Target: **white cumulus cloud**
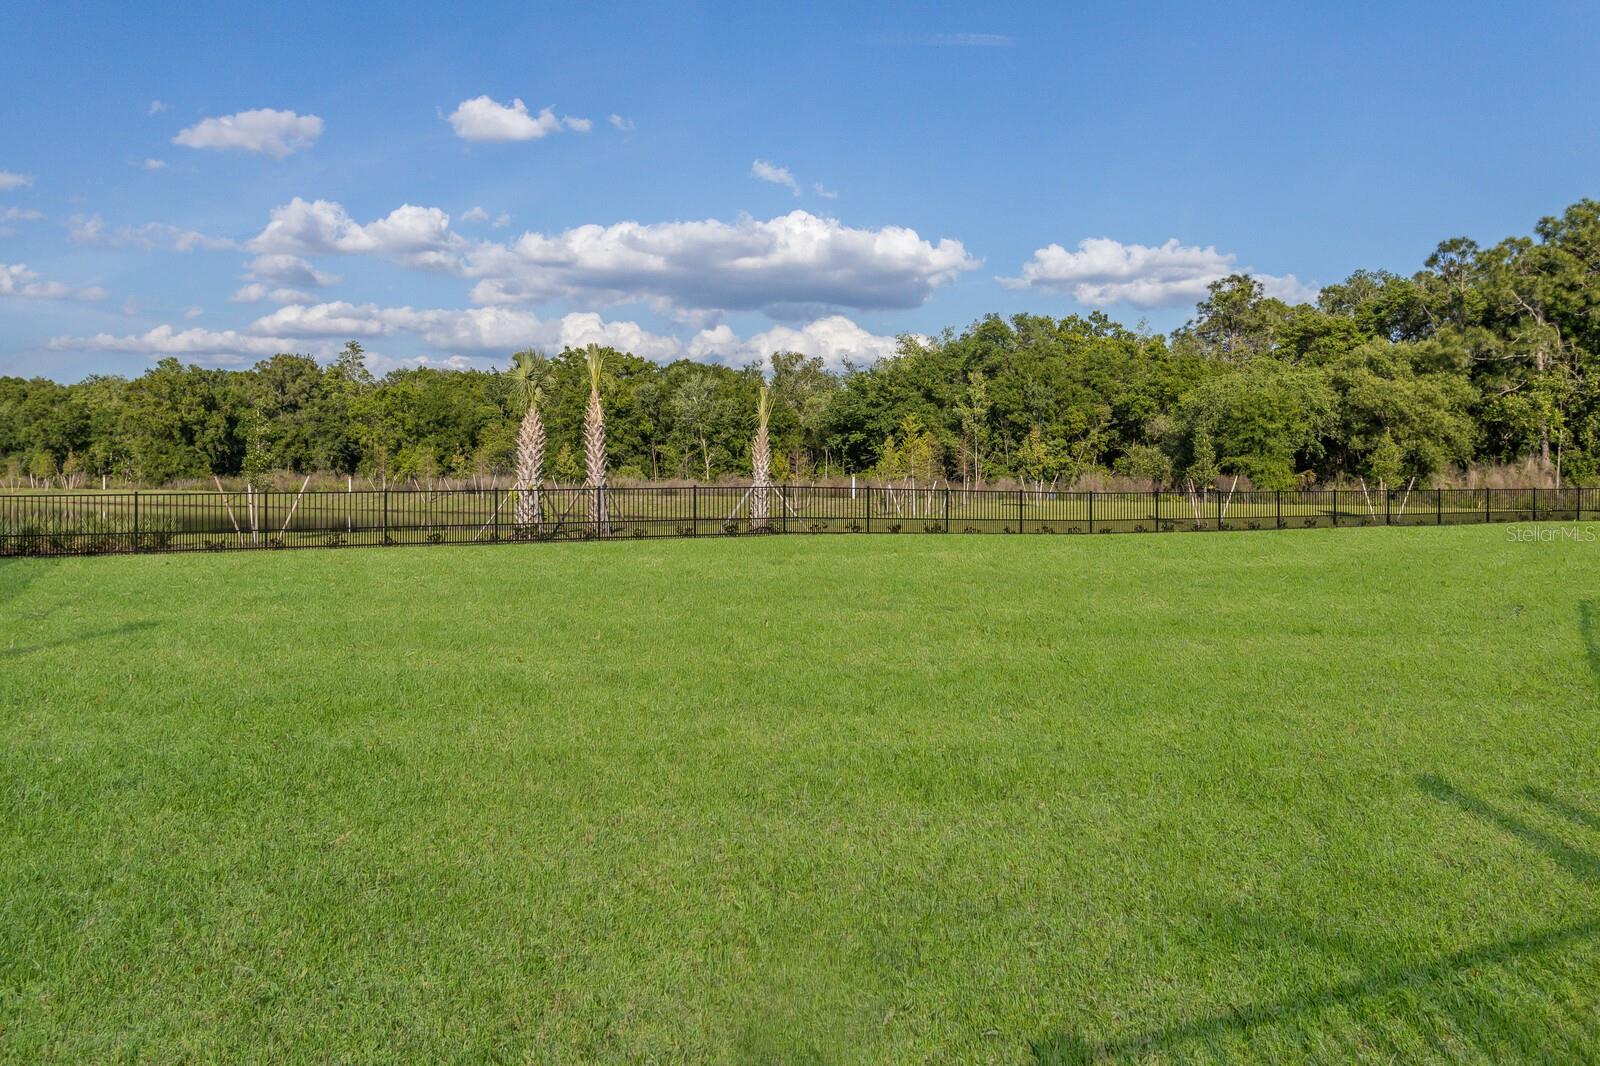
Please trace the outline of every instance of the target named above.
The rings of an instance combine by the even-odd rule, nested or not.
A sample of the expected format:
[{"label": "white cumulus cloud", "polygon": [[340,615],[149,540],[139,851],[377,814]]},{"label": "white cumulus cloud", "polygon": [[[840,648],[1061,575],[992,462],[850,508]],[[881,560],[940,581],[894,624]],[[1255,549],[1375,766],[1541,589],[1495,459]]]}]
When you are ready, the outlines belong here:
[{"label": "white cumulus cloud", "polygon": [[[1235,254],[1219,252],[1214,246],[1183,246],[1175,237],[1158,246],[1125,244],[1109,237],[1082,239],[1074,252],[1054,243],[1035,251],[1018,276],[997,279],[1007,287],[1069,294],[1079,302],[1094,307],[1122,303],[1145,308],[1191,303],[1205,296],[1209,283],[1238,271]],[[1296,301],[1314,297],[1317,289],[1301,284],[1293,275],[1280,276],[1255,274],[1269,294]]]},{"label": "white cumulus cloud", "polygon": [[774,164],[765,160],[757,159],[752,163],[751,175],[759,180],[788,188],[795,197],[801,195],[799,184],[788,169]]},{"label": "white cumulus cloud", "polygon": [[652,359],[667,360],[683,355],[683,344],[675,338],[654,333],[632,322],[606,321],[593,312],[576,312],[554,319],[542,319],[530,311],[499,307],[456,309],[421,309],[335,302],[302,306],[286,306],[256,320],[247,328],[250,333],[293,338],[372,338],[407,333],[421,338],[426,344],[446,352],[476,354],[504,352],[531,345],[546,348],[579,347],[591,343],[608,345]]},{"label": "white cumulus cloud", "polygon": [[[162,324],[142,334],[118,336],[103,332],[87,337],[59,336],[48,341],[48,349],[60,351],[107,351],[159,355],[182,355],[219,363],[238,362],[241,356],[259,357],[305,349],[289,339],[245,334],[235,330],[215,331],[197,327],[181,330]],[[335,345],[330,342],[317,351],[330,355]]]},{"label": "white cumulus cloud", "polygon": [[16,296],[43,299],[73,299],[92,302],[102,300],[107,296],[106,290],[97,286],[75,288],[60,282],[40,280],[39,275],[24,264],[0,264],[0,296]]},{"label": "white cumulus cloud", "polygon": [[273,210],[268,224],[247,246],[258,253],[369,255],[475,280],[472,302],[483,305],[513,305],[568,298],[603,304],[642,302],[664,313],[707,310],[764,310],[782,319],[813,318],[831,308],[888,309],[918,307],[939,287],[980,265],[957,239],[924,240],[912,229],[894,226],[862,230],[800,210],[765,221],[750,218],[660,223],[619,222],[609,226],[587,225],[552,234],[529,232],[512,241],[468,240],[450,228],[450,216],[440,209],[406,204],[374,222],[358,223],[338,202],[296,199]]},{"label": "white cumulus cloud", "polygon": [[4,170],[0,170],[0,191],[32,186],[34,182],[33,176]]},{"label": "white cumulus cloud", "polygon": [[0,213],[0,222],[17,221],[35,221],[42,220],[45,216],[42,212],[32,209],[25,209],[14,207],[9,207]]},{"label": "white cumulus cloud", "polygon": [[137,226],[125,225],[109,229],[99,215],[73,216],[69,221],[69,239],[79,244],[188,252],[199,250],[223,250],[236,248],[238,243],[228,238],[218,237],[164,223],[151,222]]},{"label": "white cumulus cloud", "polygon": [[844,316],[834,315],[818,319],[800,328],[778,325],[741,341],[725,323],[702,331],[689,343],[688,354],[694,359],[730,363],[741,363],[763,360],[773,352],[794,351],[822,359],[827,366],[837,369],[847,360],[857,364],[873,362],[895,354],[899,344],[898,338],[873,334]]},{"label": "white cumulus cloud", "polygon": [[898,339],[873,335],[842,316],[829,316],[800,328],[776,327],[741,340],[726,324],[703,331],[689,342],[652,331],[635,322],[607,320],[596,312],[575,312],[547,319],[523,309],[490,306],[459,309],[399,307],[336,302],[288,305],[262,316],[240,330],[175,329],[167,324],[137,335],[117,336],[105,333],[87,337],[56,337],[48,343],[53,350],[95,350],[187,355],[213,360],[299,350],[327,356],[344,340],[359,338],[366,341],[408,335],[434,349],[434,355],[409,361],[452,365],[451,360],[499,355],[529,346],[555,350],[599,344],[661,362],[687,357],[711,362],[740,363],[763,360],[774,351],[793,350],[821,357],[834,367],[849,359],[859,363],[889,356],[897,350]]},{"label": "white cumulus cloud", "polygon": [[512,243],[475,245],[463,258],[463,273],[481,279],[472,292],[475,303],[500,304],[577,296],[606,303],[660,302],[678,309],[763,310],[785,319],[815,307],[906,308],[919,306],[938,288],[979,265],[959,241],[947,238],[932,243],[906,227],[858,229],[801,210],[766,221],[745,217],[731,223],[714,220],[646,224],[635,222],[582,226],[551,235],[528,232]]},{"label": "white cumulus cloud", "polygon": [[628,131],[635,128],[634,122],[616,113],[613,113],[608,116],[608,123],[615,128],[622,131]]},{"label": "white cumulus cloud", "polygon": [[461,214],[461,221],[469,223],[479,223],[487,221],[490,217],[487,211],[480,206],[475,206]]},{"label": "white cumulus cloud", "polygon": [[256,109],[231,115],[207,118],[179,132],[173,139],[173,144],[198,149],[239,150],[265,154],[278,159],[313,145],[323,132],[323,120],[315,115],[300,115],[290,110]]},{"label": "white cumulus cloud", "polygon": [[482,142],[505,142],[537,139],[564,129],[587,133],[592,126],[592,120],[565,116],[558,117],[549,106],[533,116],[521,99],[514,99],[510,105],[503,104],[484,94],[461,102],[448,118],[457,136],[464,140]]},{"label": "white cumulus cloud", "polygon": [[258,282],[251,282],[239,288],[229,297],[229,301],[235,303],[257,303],[268,300],[282,304],[306,304],[315,303],[318,298],[312,293],[290,287],[274,287]]},{"label": "white cumulus cloud", "polygon": [[337,276],[319,271],[305,259],[291,254],[273,253],[259,255],[250,263],[248,276],[257,280],[301,287],[321,287],[337,284],[341,279]]},{"label": "white cumulus cloud", "polygon": [[404,204],[386,216],[363,226],[355,221],[339,203],[320,200],[308,202],[297,197],[287,204],[273,210],[266,228],[247,245],[252,251],[298,255],[335,254],[365,254],[394,259],[410,266],[449,271],[459,266],[459,254],[468,242],[450,230],[450,216],[441,209]]}]

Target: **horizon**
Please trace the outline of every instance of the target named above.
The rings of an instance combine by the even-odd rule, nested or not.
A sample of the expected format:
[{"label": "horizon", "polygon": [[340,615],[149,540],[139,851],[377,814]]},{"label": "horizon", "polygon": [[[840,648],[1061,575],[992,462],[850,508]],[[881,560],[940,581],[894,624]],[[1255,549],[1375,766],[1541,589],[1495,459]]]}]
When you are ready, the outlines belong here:
[{"label": "horizon", "polygon": [[[167,355],[200,366],[245,367],[280,351],[328,359],[351,338],[368,348],[371,366],[503,367],[512,350],[605,344],[661,363],[681,358],[741,367],[779,348],[865,364],[891,351],[897,335],[959,330],[989,314],[1106,315],[1128,327],[1166,333],[1186,322],[1210,281],[1240,271],[1294,303],[1362,268],[1411,275],[1440,241],[1458,235],[1493,244],[1592,194],[1600,153],[1593,131],[1600,78],[1589,58],[1600,11],[1573,4],[1524,11],[1432,5],[1380,12],[1242,10],[1224,20],[1178,11],[1071,12],[1025,4],[974,15],[952,4],[862,15],[841,4],[790,12],[698,4],[687,11],[485,8],[472,26],[410,6],[376,19],[316,7],[126,13],[92,3],[72,10],[19,10],[0,53],[0,328],[0,374],[74,382],[92,374],[138,375]],[[1476,76],[1512,67],[1516,80]]]}]

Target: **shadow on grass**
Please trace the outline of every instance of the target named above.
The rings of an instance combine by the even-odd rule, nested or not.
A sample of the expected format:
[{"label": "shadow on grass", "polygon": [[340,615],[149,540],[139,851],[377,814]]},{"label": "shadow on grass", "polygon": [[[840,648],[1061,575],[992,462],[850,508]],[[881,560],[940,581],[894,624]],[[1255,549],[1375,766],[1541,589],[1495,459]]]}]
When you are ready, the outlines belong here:
[{"label": "shadow on grass", "polygon": [[[1223,1013],[1109,1041],[1095,1041],[1064,1035],[1034,1046],[1032,1055],[1037,1063],[1086,1063],[1141,1057],[1232,1034],[1242,1034],[1262,1025],[1290,1022],[1303,1015],[1339,1007],[1348,1007],[1360,1000],[1403,989],[1414,991],[1420,986],[1443,982],[1476,968],[1539,955],[1600,936],[1600,918],[1546,929],[1422,961],[1388,968],[1315,991],[1260,1004],[1242,1006]],[[1535,1040],[1536,1030],[1524,1035]]]},{"label": "shadow on grass", "polygon": [[1435,798],[1455,806],[1501,829],[1525,843],[1543,852],[1570,874],[1579,880],[1600,883],[1600,859],[1581,849],[1572,846],[1518,817],[1502,811],[1488,803],[1458,789],[1436,776],[1424,776],[1418,780],[1423,790]]},{"label": "shadow on grass", "polygon": [[1585,600],[1578,603],[1578,621],[1579,631],[1583,641],[1589,667],[1598,682],[1600,682],[1600,608],[1595,600]]},{"label": "shadow on grass", "polygon": [[51,649],[70,646],[137,632],[155,627],[155,622],[146,620],[127,623],[112,627],[88,631],[34,644],[0,649],[0,660],[13,659]]},{"label": "shadow on grass", "polygon": [[21,596],[31,585],[58,564],[58,560],[45,558],[20,558],[8,557],[0,559],[0,604],[6,603]]},{"label": "shadow on grass", "polygon": [[[1344,1009],[1361,1025],[1360,1002],[1394,992],[1409,999],[1408,1015],[1419,1014],[1415,1000],[1422,988],[1443,985],[1486,966],[1535,958],[1600,937],[1600,918],[1551,927],[1432,958],[1397,964],[1336,984],[1263,1003],[1235,1006],[1228,1011],[1107,1041],[1091,1040],[1072,1034],[1060,1034],[1032,1046],[1033,1059],[1039,1063],[1090,1063],[1176,1054],[1226,1038],[1249,1038],[1252,1029],[1290,1023],[1322,1011]],[[1513,814],[1509,814],[1435,776],[1423,776],[1417,782],[1425,793],[1483,820],[1544,853],[1576,879],[1600,885],[1600,858],[1558,839]],[[1460,1024],[1465,1038],[1512,1043],[1524,1054],[1537,1058],[1561,1055],[1537,1022],[1504,1010],[1492,999],[1453,987],[1438,1008]],[[1531,787],[1525,794],[1587,828],[1600,829],[1600,818]],[[1371,1026],[1374,1041],[1385,1041],[1384,1025]]]},{"label": "shadow on grass", "polygon": [[1562,817],[1586,829],[1600,831],[1600,816],[1562,799],[1542,789],[1529,787],[1522,790],[1525,796],[1541,804]]}]

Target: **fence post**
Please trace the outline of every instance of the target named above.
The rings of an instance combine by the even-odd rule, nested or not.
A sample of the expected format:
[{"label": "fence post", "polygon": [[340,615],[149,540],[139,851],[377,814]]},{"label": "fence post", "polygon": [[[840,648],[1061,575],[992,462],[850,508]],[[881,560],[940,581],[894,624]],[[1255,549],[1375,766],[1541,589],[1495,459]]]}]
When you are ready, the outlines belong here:
[{"label": "fence post", "polygon": [[780,508],[780,524],[781,532],[787,533],[787,517],[788,511],[785,487],[781,482],[778,486],[778,492]]},{"label": "fence post", "polygon": [[1492,521],[1490,505],[1491,493],[1491,489],[1485,486],[1485,507],[1484,512],[1486,525]]},{"label": "fence post", "polygon": [[1385,507],[1385,525],[1392,525],[1391,507],[1392,493],[1393,490],[1389,488],[1383,488]]},{"label": "fence post", "polygon": [[1332,524],[1335,529],[1338,525],[1338,490],[1335,488],[1331,490],[1332,494]]},{"label": "fence post", "polygon": [[1017,490],[1018,532],[1019,534],[1023,532],[1024,497],[1024,491],[1021,487]]},{"label": "fence post", "polygon": [[382,491],[382,544],[386,545],[390,542],[389,529],[389,490],[385,481]]},{"label": "fence post", "polygon": [[136,489],[133,494],[133,513],[132,528],[133,532],[132,543],[132,550],[137,553],[140,549],[140,515],[139,506],[140,494]]},{"label": "fence post", "polygon": [[698,531],[698,487],[697,483],[691,483],[691,536],[696,536]]},{"label": "fence post", "polygon": [[1155,532],[1162,532],[1159,513],[1160,495],[1159,487],[1153,487],[1152,492],[1152,507],[1153,527]]},{"label": "fence post", "polygon": [[603,482],[596,486],[594,519],[597,539],[603,539],[607,531],[604,527],[608,524],[602,520],[605,513],[605,485]]},{"label": "fence post", "polygon": [[1532,521],[1538,521],[1538,504],[1537,487],[1532,489],[1531,499],[1532,513]]},{"label": "fence post", "polygon": [[1442,525],[1442,488],[1436,488],[1436,525]]},{"label": "fence post", "polygon": [[494,513],[494,528],[495,526],[494,538],[497,543],[501,538],[501,523],[500,519],[501,503],[501,495],[497,489],[495,490],[490,490],[495,492]]},{"label": "fence post", "polygon": [[1088,492],[1088,533],[1095,533],[1094,512],[1094,490],[1090,489]]},{"label": "fence post", "polygon": [[1223,531],[1223,498],[1219,487],[1216,490],[1216,531]]},{"label": "fence post", "polygon": [[944,492],[944,533],[950,533],[950,490],[948,484]]},{"label": "fence post", "polygon": [[865,489],[865,532],[871,533],[871,510],[872,488],[869,484]]},{"label": "fence post", "polygon": [[1279,530],[1283,529],[1282,512],[1282,490],[1275,490],[1275,528]]}]

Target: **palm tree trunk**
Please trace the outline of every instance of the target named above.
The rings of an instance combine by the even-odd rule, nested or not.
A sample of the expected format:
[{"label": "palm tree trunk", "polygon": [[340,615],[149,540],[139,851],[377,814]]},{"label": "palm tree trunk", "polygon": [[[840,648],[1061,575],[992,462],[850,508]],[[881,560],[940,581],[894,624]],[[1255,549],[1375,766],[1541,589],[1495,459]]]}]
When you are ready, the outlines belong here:
[{"label": "palm tree trunk", "polygon": [[752,444],[752,490],[750,498],[750,527],[752,531],[766,531],[769,527],[769,498],[771,458],[768,424],[768,392],[764,386],[761,391],[758,403],[758,429]]},{"label": "palm tree trunk", "polygon": [[753,530],[765,530],[768,525],[770,478],[770,448],[766,426],[761,426],[752,444],[752,462],[753,488],[750,505],[750,523]]},{"label": "palm tree trunk", "polygon": [[604,489],[606,481],[606,448],[603,410],[597,388],[592,388],[585,414],[585,436],[586,485],[591,491],[591,515],[599,532],[608,524]]},{"label": "palm tree trunk", "polygon": [[516,499],[514,521],[519,530],[538,529],[542,526],[542,469],[546,439],[545,433],[536,403],[530,403],[520,427],[517,443]]}]

